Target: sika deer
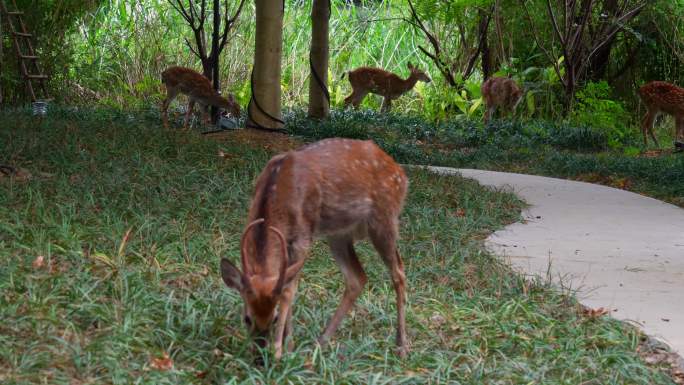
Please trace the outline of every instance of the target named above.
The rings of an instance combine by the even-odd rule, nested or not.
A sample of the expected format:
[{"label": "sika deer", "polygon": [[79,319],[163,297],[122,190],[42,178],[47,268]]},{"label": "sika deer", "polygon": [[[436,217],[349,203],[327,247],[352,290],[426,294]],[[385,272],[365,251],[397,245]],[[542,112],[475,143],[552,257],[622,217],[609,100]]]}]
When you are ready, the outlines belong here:
[{"label": "sika deer", "polygon": [[657,146],[659,146],[657,139],[653,132],[653,127],[654,121],[658,114],[662,112],[672,115],[675,119],[675,146],[676,150],[680,150],[684,149],[684,88],[679,87],[669,83],[660,81],[654,81],[641,86],[638,92],[641,99],[647,108],[647,112],[643,119],[641,127],[645,146],[647,143],[647,131]]},{"label": "sika deer", "polygon": [[226,285],[239,292],[244,301],[244,321],[258,345],[265,348],[268,334],[275,322],[274,346],[276,359],[281,357],[283,344],[288,335],[292,335],[292,306],[297,288],[298,277],[315,237],[326,237],[333,256],[345,279],[346,288],[339,306],[319,339],[321,345],[331,337],[362,291],[367,278],[353,247],[354,242],[368,236],[389,270],[396,294],[397,308],[397,342],[399,354],[404,358],[409,348],[405,327],[405,281],[404,266],[397,247],[399,216],[402,209],[408,182],[404,171],[394,160],[371,141],[340,139],[328,139],[273,157],[258,178],[248,217],[248,222],[241,239],[241,271],[226,259],[221,259],[221,274]]},{"label": "sika deer", "polygon": [[184,127],[187,128],[190,116],[193,111],[195,103],[200,103],[203,107],[203,114],[207,123],[209,122],[208,109],[211,105],[225,109],[236,117],[239,117],[240,111],[240,107],[232,94],[228,94],[227,99],[217,94],[208,78],[194,70],[188,68],[175,66],[167,69],[161,75],[162,81],[165,85],[167,90],[167,97],[163,102],[161,110],[164,126],[168,128],[168,108],[171,102],[176,98],[179,93],[186,94],[189,99],[188,108],[186,112]]},{"label": "sika deer", "polygon": [[346,98],[344,102],[345,107],[351,104],[357,108],[368,93],[373,93],[384,97],[383,103],[381,109],[382,113],[391,111],[391,102],[413,88],[418,81],[432,82],[426,73],[408,63],[408,67],[411,73],[407,79],[402,79],[397,75],[379,68],[361,67],[347,73],[353,90],[351,95]]},{"label": "sika deer", "polygon": [[523,92],[513,79],[500,77],[491,77],[482,84],[481,88],[481,92],[484,99],[486,109],[484,116],[484,123],[487,124],[492,118],[497,108],[500,107],[505,111],[513,113],[522,99]]}]

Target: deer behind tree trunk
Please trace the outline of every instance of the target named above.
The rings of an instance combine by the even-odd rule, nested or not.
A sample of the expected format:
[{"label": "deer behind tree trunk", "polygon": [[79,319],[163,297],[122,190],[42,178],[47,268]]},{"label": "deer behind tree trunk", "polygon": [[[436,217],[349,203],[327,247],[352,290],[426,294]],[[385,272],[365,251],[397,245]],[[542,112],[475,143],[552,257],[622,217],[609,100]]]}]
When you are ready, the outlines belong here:
[{"label": "deer behind tree trunk", "polygon": [[203,113],[207,122],[208,120],[207,108],[210,106],[220,107],[225,109],[237,118],[240,114],[240,107],[232,94],[228,94],[226,98],[217,94],[208,78],[193,69],[182,67],[171,67],[162,72],[161,76],[162,82],[166,86],[167,92],[167,96],[162,104],[161,111],[162,119],[165,127],[168,127],[168,108],[171,102],[180,94],[188,95],[189,101],[185,119],[184,127],[188,126],[190,116],[193,111],[195,103],[200,103],[203,107]]},{"label": "deer behind tree trunk", "polygon": [[497,108],[513,113],[522,99],[523,92],[513,79],[500,77],[491,77],[482,84],[481,91],[485,104],[484,124],[487,124],[492,118]]}]

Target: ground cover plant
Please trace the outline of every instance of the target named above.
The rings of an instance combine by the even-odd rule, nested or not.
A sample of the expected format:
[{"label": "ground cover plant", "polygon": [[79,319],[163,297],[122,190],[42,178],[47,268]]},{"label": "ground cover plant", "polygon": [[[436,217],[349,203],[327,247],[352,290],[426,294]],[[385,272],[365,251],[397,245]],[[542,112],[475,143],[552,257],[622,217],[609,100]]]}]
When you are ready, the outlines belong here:
[{"label": "ground cover plant", "polygon": [[[404,362],[393,354],[394,293],[385,268],[367,243],[358,250],[370,282],[328,349],[320,350],[312,344],[337,304],[344,283],[325,246],[318,242],[307,265],[295,307],[296,351],[275,364],[266,353],[264,368],[254,368],[241,320],[240,299],[222,283],[217,270],[220,256],[238,259],[238,244],[254,179],[273,151],[262,145],[253,146],[229,136],[219,141],[191,132],[161,129],[157,114],[97,110],[53,110],[47,120],[37,121],[21,110],[0,113],[0,163],[9,163],[29,170],[34,178],[27,180],[2,178],[0,182],[0,380],[4,384],[51,383],[175,384],[179,383],[260,384],[311,383],[409,383],[668,384],[672,381],[657,369],[644,365],[637,352],[641,336],[636,330],[608,318],[583,315],[571,296],[548,287],[544,281],[528,282],[483,250],[481,242],[491,231],[518,219],[523,203],[510,194],[486,189],[471,181],[455,177],[439,177],[417,170],[410,170],[410,191],[402,220],[400,248],[405,260],[409,288],[408,325],[413,351]],[[380,143],[406,160],[409,145],[387,141]]]},{"label": "ground cover plant", "polygon": [[604,184],[645,194],[684,207],[684,158],[681,154],[652,149],[644,152],[640,147],[639,131],[627,131],[617,147],[611,143],[611,131],[587,125],[580,126],[561,122],[498,120],[484,127],[479,121],[458,118],[435,122],[416,116],[378,114],[368,111],[335,111],[327,121],[311,121],[297,110],[287,115],[288,129],[293,133],[312,139],[339,136],[374,140],[402,163],[433,165],[517,172],[580,180]]}]

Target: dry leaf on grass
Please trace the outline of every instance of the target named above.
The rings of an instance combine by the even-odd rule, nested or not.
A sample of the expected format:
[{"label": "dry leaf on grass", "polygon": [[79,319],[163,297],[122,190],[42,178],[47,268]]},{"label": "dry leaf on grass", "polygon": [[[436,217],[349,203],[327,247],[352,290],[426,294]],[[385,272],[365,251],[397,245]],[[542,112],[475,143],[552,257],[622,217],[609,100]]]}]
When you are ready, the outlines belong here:
[{"label": "dry leaf on grass", "polygon": [[464,209],[460,208],[459,208],[455,211],[454,215],[457,217],[465,217],[466,214]]},{"label": "dry leaf on grass", "polygon": [[40,269],[44,268],[46,264],[45,259],[45,257],[41,255],[40,255],[36,257],[32,263],[32,267],[35,269]]},{"label": "dry leaf on grass", "polygon": [[598,318],[602,316],[606,315],[610,313],[610,309],[607,309],[603,307],[598,308],[594,309],[587,307],[583,307],[582,311],[582,315],[583,315],[588,318]]},{"label": "dry leaf on grass", "polygon": [[157,370],[164,371],[173,369],[173,360],[169,357],[168,353],[164,352],[161,358],[157,357],[152,358],[150,363],[150,367]]},{"label": "dry leaf on grass", "polygon": [[434,313],[430,318],[430,322],[433,327],[437,327],[437,328],[446,323],[446,321],[445,317],[438,313]]}]

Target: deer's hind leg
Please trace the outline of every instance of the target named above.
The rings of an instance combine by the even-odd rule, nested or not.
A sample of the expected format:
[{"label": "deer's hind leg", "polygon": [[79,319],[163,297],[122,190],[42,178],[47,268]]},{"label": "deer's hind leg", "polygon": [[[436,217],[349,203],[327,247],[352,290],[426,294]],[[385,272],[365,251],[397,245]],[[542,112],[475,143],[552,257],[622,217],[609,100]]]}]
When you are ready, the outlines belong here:
[{"label": "deer's hind leg", "polygon": [[409,348],[409,343],[406,331],[405,315],[406,295],[406,280],[403,262],[397,247],[398,235],[398,222],[394,219],[388,219],[379,223],[373,223],[369,228],[369,235],[374,246],[382,258],[386,266],[388,267],[396,295],[397,321],[396,341],[399,356],[403,358],[408,354]]},{"label": "deer's hind leg", "polygon": [[351,308],[362,291],[364,286],[367,281],[367,277],[358,259],[353,246],[353,238],[350,236],[342,236],[338,237],[330,237],[328,241],[332,254],[344,277],[345,281],[345,291],[338,307],[319,339],[319,344],[325,344],[334,334],[342,320]]},{"label": "deer's hind leg", "polygon": [[684,114],[676,116],[675,117],[675,141],[677,142],[684,143]]}]

